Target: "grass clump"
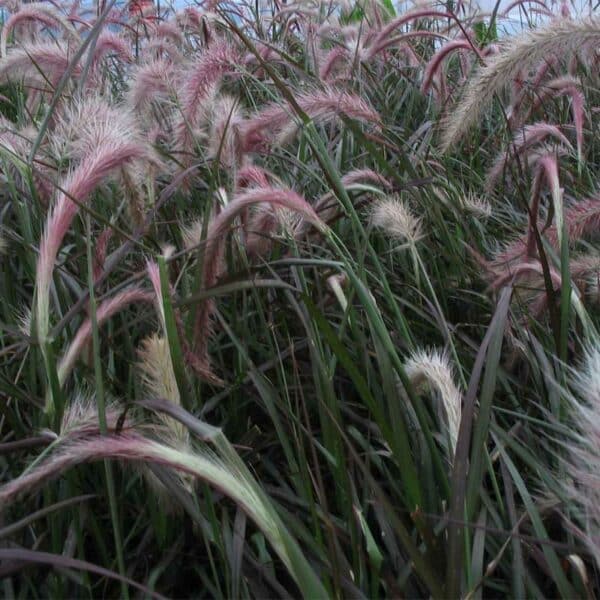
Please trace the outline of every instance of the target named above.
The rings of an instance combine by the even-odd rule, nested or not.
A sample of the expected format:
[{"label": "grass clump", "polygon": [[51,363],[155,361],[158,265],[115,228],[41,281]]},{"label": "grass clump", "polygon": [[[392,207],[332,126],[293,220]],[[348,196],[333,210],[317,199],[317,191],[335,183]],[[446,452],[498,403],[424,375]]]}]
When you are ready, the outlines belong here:
[{"label": "grass clump", "polygon": [[510,11],[541,15],[515,34],[502,33],[507,14],[422,4],[400,12],[390,2],[264,4],[216,2],[180,10],[138,2],[123,10],[108,2],[89,12],[77,4],[12,3],[0,36],[0,340],[1,584],[6,597],[283,597],[593,597],[598,591],[598,405],[598,255],[597,19],[560,14],[537,1],[514,3]]}]

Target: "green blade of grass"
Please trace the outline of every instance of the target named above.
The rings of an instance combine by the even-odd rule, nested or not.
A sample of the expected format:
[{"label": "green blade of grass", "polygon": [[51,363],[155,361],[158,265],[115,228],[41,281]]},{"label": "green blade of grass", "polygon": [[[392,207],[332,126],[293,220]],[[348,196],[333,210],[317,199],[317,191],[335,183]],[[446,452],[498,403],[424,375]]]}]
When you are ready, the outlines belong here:
[{"label": "green blade of grass", "polygon": [[[448,532],[448,558],[445,593],[452,598],[459,596],[462,574],[464,529],[461,524],[464,516],[468,512],[464,502],[467,498],[467,506],[475,506],[474,494],[478,491],[481,480],[481,455],[478,460],[479,468],[477,474],[469,465],[469,450],[471,446],[471,433],[475,416],[475,405],[480,377],[485,364],[487,377],[486,396],[479,404],[485,401],[488,405],[488,419],[492,400],[493,387],[495,383],[497,364],[513,289],[503,288],[493,317],[478,352],[465,398],[452,472],[450,506]],[[479,426],[479,441],[478,452],[482,452],[488,423],[483,422]],[[488,357],[493,343],[496,364]],[[477,446],[473,443],[473,453]]]}]

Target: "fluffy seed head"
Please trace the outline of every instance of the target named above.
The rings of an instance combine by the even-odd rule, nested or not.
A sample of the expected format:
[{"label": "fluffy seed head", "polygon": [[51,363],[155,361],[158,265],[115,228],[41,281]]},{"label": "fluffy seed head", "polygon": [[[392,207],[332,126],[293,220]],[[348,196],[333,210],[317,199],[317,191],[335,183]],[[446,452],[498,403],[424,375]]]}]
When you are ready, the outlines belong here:
[{"label": "fluffy seed head", "polygon": [[203,221],[198,219],[189,224],[182,223],[180,227],[183,244],[185,249],[188,250],[198,245],[202,241]]},{"label": "fluffy seed head", "polygon": [[98,148],[104,145],[117,144],[125,139],[141,141],[141,137],[134,119],[126,106],[109,104],[107,100],[101,96],[94,94],[65,106],[59,114],[51,140],[53,153],[60,158],[72,160],[79,160],[96,152]]},{"label": "fluffy seed head", "polygon": [[179,133],[182,149],[189,150],[190,138],[190,128],[192,132],[206,114],[206,98],[215,93],[223,77],[229,72],[234,70],[237,59],[237,54],[233,46],[224,42],[220,42],[215,44],[190,64],[182,75],[183,86],[180,95],[182,121],[179,126]]},{"label": "fluffy seed head", "polygon": [[41,2],[32,2],[21,6],[22,7],[7,19],[2,28],[0,35],[0,56],[6,56],[6,46],[9,33],[19,25],[25,22],[33,23],[42,26],[51,28],[60,25],[71,34],[76,34],[71,24],[60,15],[51,5]]},{"label": "fluffy seed head", "polygon": [[[100,328],[104,323],[129,305],[135,303],[150,302],[153,298],[152,294],[139,288],[132,287],[116,294],[111,298],[102,302],[98,307],[96,315],[97,324]],[[62,386],[75,365],[75,362],[91,339],[92,333],[92,324],[91,319],[87,318],[82,324],[76,334],[68,349],[60,361],[57,369],[58,373],[59,384]]]},{"label": "fluffy seed head", "polygon": [[573,398],[572,405],[578,435],[575,443],[569,446],[567,460],[568,472],[572,479],[572,483],[566,485],[567,491],[582,513],[585,527],[584,541],[600,566],[600,347],[596,344],[588,349],[575,377],[575,387],[583,399],[583,403]]},{"label": "fluffy seed head", "polygon": [[482,112],[489,104],[495,95],[511,83],[522,72],[527,72],[541,62],[545,62],[552,57],[562,57],[584,52],[590,48],[597,48],[600,41],[600,21],[596,18],[577,21],[568,19],[555,20],[545,27],[529,31],[517,36],[512,36],[500,53],[486,59],[487,63],[469,82],[458,105],[447,118],[443,126],[442,147],[445,151],[463,136],[468,129],[478,121]]},{"label": "fluffy seed head", "polygon": [[413,245],[417,243],[423,236],[421,224],[421,219],[414,216],[404,201],[397,197],[391,197],[376,202],[372,212],[372,221],[373,225],[381,229],[391,237],[396,240]]},{"label": "fluffy seed head", "polygon": [[545,83],[538,92],[533,108],[538,108],[549,98],[564,96],[570,97],[571,101],[571,109],[576,135],[578,158],[582,161],[583,151],[583,131],[585,115],[585,98],[581,88],[581,83],[579,79],[571,76],[564,76]]},{"label": "fluffy seed head", "polygon": [[[323,233],[328,229],[305,199],[290,189],[259,188],[235,196],[215,218],[209,224],[204,260],[204,288],[214,286],[223,267],[224,240],[234,220],[250,207],[263,203],[275,207],[288,209],[296,213]],[[201,303],[196,316],[194,331],[195,353],[201,362],[208,364],[208,339],[211,329],[210,325],[211,317],[214,307],[214,301],[210,299]]]},{"label": "fluffy seed head", "polygon": [[127,41],[123,36],[111,31],[102,31],[99,35],[95,46],[92,61],[92,66],[96,68],[105,56],[111,55],[126,63],[131,62],[133,58],[130,46]]},{"label": "fluffy seed head", "polygon": [[[151,395],[159,399],[165,399],[177,405],[181,404],[179,391],[174,372],[168,341],[164,337],[154,334],[144,340],[138,352],[140,359],[139,366],[144,386]],[[165,433],[168,439],[185,446],[189,440],[187,430],[180,422],[160,413],[160,417],[165,426]]]},{"label": "fluffy seed head", "polygon": [[165,59],[157,59],[137,67],[133,73],[128,94],[129,105],[136,110],[144,111],[150,107],[153,102],[159,103],[163,103],[174,97],[176,88],[177,74],[171,62]]},{"label": "fluffy seed head", "polygon": [[[70,146],[74,154],[83,156],[61,183],[60,191],[48,215],[41,240],[36,272],[36,286],[35,309],[38,339],[45,354],[50,318],[50,290],[55,262],[63,240],[70,228],[72,222],[79,210],[79,204],[87,202],[93,191],[107,178],[114,175],[117,170],[130,163],[144,159],[147,155],[147,149],[136,139],[132,139],[123,131],[117,132],[108,129],[116,135],[101,135],[94,137],[98,132],[93,128],[78,141],[74,138]],[[47,405],[48,412],[54,409],[50,400]]]},{"label": "fluffy seed head", "polygon": [[450,449],[453,456],[455,450],[461,418],[462,404],[462,395],[454,381],[453,370],[446,355],[436,350],[419,350],[412,354],[405,364],[406,374],[418,391],[428,387],[438,393],[440,398],[440,408],[446,424],[451,445]]},{"label": "fluffy seed head", "polygon": [[211,123],[208,140],[208,156],[212,159],[218,159],[223,167],[231,169],[238,165],[241,160],[241,147],[239,131],[239,125],[241,118],[237,100],[229,95],[219,95],[213,103]]},{"label": "fluffy seed head", "polygon": [[170,355],[169,346],[166,339],[155,334],[143,341],[139,352],[140,360],[140,368],[144,385],[151,394],[160,399],[166,399],[180,405],[180,396],[175,378]]},{"label": "fluffy seed head", "polygon": [[486,190],[491,192],[500,177],[514,159],[521,156],[528,156],[533,163],[536,163],[540,157],[548,153],[547,146],[542,144],[539,149],[534,148],[549,138],[554,140],[568,148],[572,147],[569,141],[557,126],[547,123],[542,122],[529,125],[516,133],[511,144],[508,149],[499,153],[493,165],[486,175]]},{"label": "fluffy seed head", "polygon": [[310,574],[312,587],[320,598],[326,594],[308,563],[301,570],[295,566],[299,556],[304,560],[300,550],[267,496],[258,489],[258,485],[250,473],[240,467],[231,460],[225,460],[206,450],[200,451],[183,450],[146,438],[133,429],[125,433],[90,436],[72,443],[61,444],[58,450],[43,458],[34,469],[0,487],[0,507],[6,508],[19,497],[36,489],[58,477],[74,466],[103,459],[119,459],[140,464],[152,464],[164,466],[172,472],[178,471],[203,480],[233,500],[257,525],[298,584],[306,583],[306,573]]},{"label": "fluffy seed head", "polygon": [[[299,106],[310,118],[321,123],[333,121],[341,115],[379,127],[380,118],[377,112],[362,98],[334,88],[327,88],[310,93],[299,94],[296,99]],[[281,143],[287,140],[296,129],[296,120],[291,109],[278,103],[273,103],[245,122],[240,128],[244,141],[245,151],[251,151],[256,150],[277,139]]]},{"label": "fluffy seed head", "polygon": [[[77,393],[64,412],[61,424],[60,433],[61,437],[67,438],[71,439],[88,435],[96,435],[99,433],[98,414],[98,408],[94,397],[81,393]],[[112,430],[115,428],[121,412],[116,404],[110,403],[106,408],[107,429]]]},{"label": "fluffy seed head", "polygon": [[[55,87],[65,72],[69,67],[73,52],[67,44],[54,42],[38,42],[40,43],[26,44],[19,48],[12,49],[8,56],[0,60],[0,82],[5,83],[23,80],[26,86],[44,90],[50,85]],[[81,72],[81,65],[76,65],[72,72],[73,77],[77,77]]]},{"label": "fluffy seed head", "polygon": [[422,92],[426,94],[431,90],[436,74],[440,71],[443,63],[449,55],[457,51],[462,52],[466,51],[471,52],[475,47],[471,41],[464,39],[453,40],[448,42],[437,51],[427,64],[425,70],[421,87]]},{"label": "fluffy seed head", "polygon": [[490,203],[484,199],[472,193],[467,193],[462,199],[462,203],[465,209],[477,216],[487,218],[492,215],[492,207]]}]

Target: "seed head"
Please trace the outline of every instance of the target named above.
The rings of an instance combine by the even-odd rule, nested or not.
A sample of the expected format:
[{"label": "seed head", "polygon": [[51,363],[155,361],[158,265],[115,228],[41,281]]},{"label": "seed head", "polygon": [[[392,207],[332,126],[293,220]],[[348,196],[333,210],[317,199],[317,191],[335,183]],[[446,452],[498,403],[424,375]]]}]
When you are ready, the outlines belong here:
[{"label": "seed head", "polygon": [[412,245],[416,244],[423,236],[421,225],[421,219],[414,216],[405,202],[397,197],[393,197],[378,201],[373,209],[372,218],[373,225],[383,230],[391,237],[399,241],[406,242]]}]

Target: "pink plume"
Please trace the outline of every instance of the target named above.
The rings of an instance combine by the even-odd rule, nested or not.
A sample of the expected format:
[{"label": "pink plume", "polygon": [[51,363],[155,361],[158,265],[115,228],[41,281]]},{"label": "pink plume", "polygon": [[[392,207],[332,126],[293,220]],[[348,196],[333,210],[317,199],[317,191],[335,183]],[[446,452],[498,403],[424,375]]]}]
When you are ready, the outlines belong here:
[{"label": "pink plume", "polygon": [[[596,235],[600,232],[600,198],[598,196],[590,199],[578,202],[565,211],[565,220],[568,230],[569,238],[574,241],[580,240],[587,236]],[[554,231],[553,236],[556,240],[556,232]]]},{"label": "pink plume", "polygon": [[552,14],[550,10],[546,4],[541,0],[515,0],[506,7],[503,12],[503,16],[508,16],[511,10],[518,6],[522,7],[521,6],[526,3],[529,4],[535,4],[539,5],[542,9],[546,11],[550,14]]},{"label": "pink plume", "polygon": [[93,65],[96,66],[107,54],[111,53],[116,56],[122,61],[127,63],[132,62],[133,58],[130,43],[120,35],[111,31],[102,31],[98,37],[96,43],[93,56]]},{"label": "pink plume", "polygon": [[546,180],[554,195],[560,192],[558,165],[556,156],[550,155],[544,155],[537,160],[537,168],[532,191],[532,199],[530,209],[528,234],[528,238],[526,252],[527,257],[531,258],[535,255],[536,243],[534,228],[534,224],[537,226],[542,179]]},{"label": "pink plume", "polygon": [[532,124],[528,125],[515,135],[509,149],[500,153],[496,159],[494,164],[486,176],[486,190],[491,191],[497,181],[510,163],[517,156],[524,156],[531,147],[542,142],[548,137],[552,137],[561,142],[568,148],[572,147],[568,140],[557,126],[543,122]]},{"label": "pink plume", "polygon": [[544,84],[536,95],[536,99],[533,108],[534,110],[541,106],[545,100],[551,97],[557,97],[566,95],[571,97],[571,110],[576,133],[576,140],[578,156],[579,160],[582,161],[583,145],[583,130],[585,110],[585,99],[580,86],[580,81],[576,78],[569,76],[565,76],[553,80]]},{"label": "pink plume", "polygon": [[559,60],[554,56],[550,56],[540,64],[532,80],[526,82],[522,74],[516,82],[515,91],[513,101],[508,111],[510,118],[511,127],[523,122],[523,118],[519,119],[517,114],[523,102],[525,96],[530,90],[536,92],[541,86],[542,81],[546,76],[549,70],[557,66]]},{"label": "pink plume", "polygon": [[56,258],[63,240],[70,227],[73,220],[79,209],[78,203],[85,203],[94,189],[109,175],[124,164],[130,161],[143,158],[146,154],[145,149],[138,143],[123,141],[119,143],[107,143],[98,147],[95,153],[84,159],[68,177],[63,185],[64,192],[60,192],[48,218],[40,244],[40,249],[37,266],[37,309],[38,329],[41,343],[45,342],[49,318],[49,291]]},{"label": "pink plume", "polygon": [[[97,309],[96,316],[98,327],[100,327],[110,318],[122,310],[128,305],[143,302],[151,302],[155,296],[151,293],[139,288],[132,288],[117,294],[111,298],[102,302]],[[58,372],[60,385],[63,385],[74,366],[77,359],[80,355],[82,351],[89,342],[92,334],[92,324],[91,319],[87,318],[80,326],[67,351],[59,363]]]},{"label": "pink plume", "polygon": [[319,73],[320,80],[327,80],[338,63],[347,61],[350,55],[349,51],[344,46],[336,46],[327,53],[323,60],[323,64],[320,66]]},{"label": "pink plume", "polygon": [[[343,91],[330,88],[310,94],[299,95],[296,100],[301,109],[311,118],[320,122],[332,120],[340,114],[356,120],[378,125],[380,121],[379,115],[362,98]],[[248,120],[240,126],[242,136],[245,141],[244,145],[245,151],[252,151],[260,148],[271,141],[275,135],[294,122],[289,110],[279,104],[273,103],[256,115]]]},{"label": "pink plume", "polygon": [[102,275],[106,258],[107,250],[109,242],[112,236],[113,231],[110,227],[106,227],[99,236],[96,242],[94,257],[93,274],[94,282]]},{"label": "pink plume", "polygon": [[417,38],[448,39],[446,35],[434,31],[422,30],[416,30],[414,31],[409,31],[400,35],[370,44],[365,53],[365,59],[370,59],[384,50],[391,47],[397,47],[406,54],[408,54],[412,64],[416,66],[421,63],[408,41]]},{"label": "pink plume", "polygon": [[3,26],[0,36],[0,47],[4,57],[6,53],[6,45],[8,36],[12,30],[20,24],[26,21],[34,22],[47,27],[56,27],[60,25],[68,25],[67,21],[62,21],[61,17],[54,13],[50,6],[41,4],[36,2],[29,5],[23,5],[17,12],[10,16]]},{"label": "pink plume", "polygon": [[[214,385],[223,386],[222,380],[214,374],[207,355],[200,355],[191,350],[185,335],[185,330],[179,310],[174,311],[179,341],[182,347],[184,359],[187,365],[191,367],[200,378]],[[153,296],[164,327],[165,327],[162,300],[162,289],[158,264],[153,261],[147,261],[147,271],[153,287],[154,292]],[[169,292],[172,297],[175,295],[173,290],[170,285]]]},{"label": "pink plume", "polygon": [[[504,286],[513,278],[517,280],[529,274],[535,274],[543,277],[543,270],[541,264],[538,262],[527,261],[511,267],[502,275],[496,278],[494,282],[490,285],[493,289],[497,290]],[[550,267],[550,274],[553,284],[560,288],[561,282],[560,274],[554,267]]]},{"label": "pink plume", "polygon": [[393,187],[386,178],[371,169],[366,168],[364,169],[356,169],[345,174],[342,178],[342,185],[347,186],[362,182],[370,182],[380,186],[386,189],[390,189]]},{"label": "pink plume", "polygon": [[430,9],[423,9],[409,12],[392,20],[379,31],[372,44],[369,45],[374,48],[379,48],[383,46],[394,31],[400,27],[414,21],[421,19],[446,19],[452,21],[456,18],[451,13],[438,11]]},{"label": "pink plume", "polygon": [[155,37],[160,38],[164,38],[173,42],[179,45],[183,45],[185,42],[185,38],[180,28],[174,23],[170,21],[163,21],[156,26],[154,33]]},{"label": "pink plume", "polygon": [[[226,235],[234,219],[248,207],[256,204],[265,203],[271,206],[286,208],[299,214],[321,231],[327,228],[306,200],[291,190],[266,188],[251,190],[234,198],[210,224],[208,229],[207,240],[204,256],[204,274],[203,289],[209,289],[216,284],[218,276],[222,269],[222,256]],[[210,331],[210,318],[214,308],[214,300],[210,299],[202,302],[198,308],[194,330],[194,350],[197,357],[204,363],[209,364],[208,349],[208,339]]]},{"label": "pink plume", "polygon": [[570,9],[566,0],[561,0],[560,5],[560,16],[565,19],[569,19],[571,17],[571,13]]},{"label": "pink plume", "polygon": [[173,63],[164,59],[158,59],[138,67],[135,72],[129,93],[130,101],[134,108],[139,109],[145,107],[154,100],[167,100],[171,94],[174,94],[176,80],[173,71]]},{"label": "pink plume", "polygon": [[430,91],[433,79],[440,67],[442,63],[449,54],[458,50],[475,51],[480,59],[482,54],[473,45],[469,40],[461,39],[448,42],[435,53],[426,65],[421,88],[422,92],[426,94]]},{"label": "pink plume", "polygon": [[265,188],[269,187],[270,185],[269,179],[274,177],[273,175],[261,167],[254,165],[248,165],[238,169],[236,176],[236,189],[240,191],[246,188],[254,187]]},{"label": "pink plume", "polygon": [[[565,211],[564,217],[570,242],[575,243],[587,236],[596,235],[600,230],[600,197],[593,197],[589,199],[580,201],[569,207]],[[522,260],[527,254],[527,236],[523,236],[510,244],[493,259],[491,266],[495,269],[503,269],[512,263]],[[558,244],[557,228],[553,225],[543,232],[545,238],[552,247],[557,248]],[[542,230],[544,223],[539,221],[537,229]]]},{"label": "pink plume", "polygon": [[[63,75],[68,68],[72,59],[71,52],[67,45],[47,42],[24,45],[22,48],[13,49],[8,56],[0,61],[0,81],[6,82],[24,79],[27,86],[33,83],[37,85],[44,84],[48,79],[52,86],[56,86]],[[74,78],[81,74],[81,68],[78,64],[72,72]]]},{"label": "pink plume", "polygon": [[178,135],[182,150],[189,151],[191,143],[190,128],[193,130],[198,125],[207,94],[210,93],[212,87],[220,82],[224,75],[234,70],[239,58],[233,47],[225,42],[217,42],[196,59],[182,75],[183,87],[181,94],[181,108],[183,121],[180,125]]}]

